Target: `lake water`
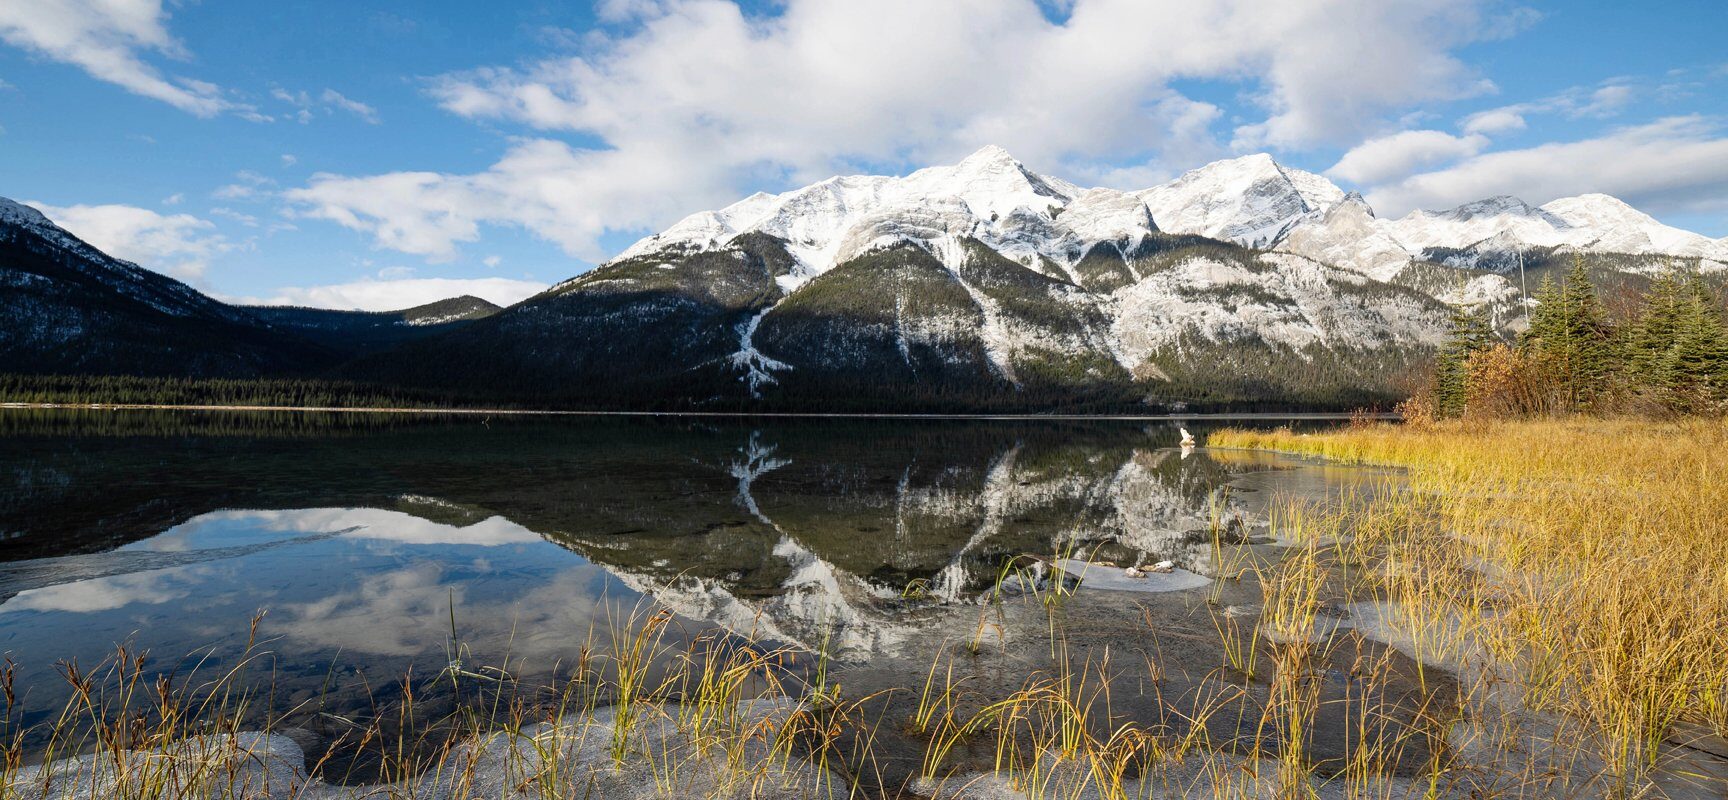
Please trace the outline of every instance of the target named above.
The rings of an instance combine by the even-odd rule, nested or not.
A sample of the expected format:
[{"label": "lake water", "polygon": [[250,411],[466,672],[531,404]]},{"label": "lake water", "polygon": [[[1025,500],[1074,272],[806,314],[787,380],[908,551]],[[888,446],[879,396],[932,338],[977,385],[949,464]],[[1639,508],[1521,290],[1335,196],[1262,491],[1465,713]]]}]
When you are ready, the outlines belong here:
[{"label": "lake water", "polygon": [[[916,685],[946,643],[991,638],[995,662],[977,667],[1008,687],[1044,663],[1015,627],[1044,631],[1048,620],[1002,611],[986,626],[981,601],[1017,556],[1073,554],[1123,564],[1172,560],[1183,570],[1212,578],[1214,549],[1201,530],[1239,518],[1244,539],[1264,534],[1266,507],[1277,496],[1320,498],[1384,476],[1262,455],[1180,449],[1175,422],[1116,421],[445,417],[6,411],[0,419],[0,653],[16,663],[20,707],[12,724],[46,720],[66,699],[56,663],[100,664],[121,643],[147,653],[152,670],[212,674],[235,666],[248,647],[275,689],[266,706],[356,717],[408,674],[435,675],[449,663],[502,665],[519,678],[555,674],[587,645],[602,649],[619,623],[657,608],[676,612],[672,641],[720,632],[830,656],[836,676],[861,690]],[[1204,670],[1216,662],[1204,587],[1155,596],[1084,588],[1064,613],[1073,641],[1132,657],[1135,648]],[[1154,647],[1146,632],[1149,622],[1164,634]]]}]

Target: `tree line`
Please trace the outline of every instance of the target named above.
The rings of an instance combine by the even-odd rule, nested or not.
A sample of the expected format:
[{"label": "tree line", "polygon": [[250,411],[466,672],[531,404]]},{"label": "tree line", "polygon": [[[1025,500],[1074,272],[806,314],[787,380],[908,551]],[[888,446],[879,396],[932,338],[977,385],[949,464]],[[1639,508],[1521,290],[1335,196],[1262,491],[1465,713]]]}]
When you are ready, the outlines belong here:
[{"label": "tree line", "polygon": [[334,380],[286,378],[204,378],[110,375],[48,375],[0,374],[0,402],[39,404],[194,405],[350,408],[457,407],[474,404],[473,398],[456,393]]},{"label": "tree line", "polygon": [[1414,419],[1474,416],[1487,417],[1582,413],[1663,414],[1718,413],[1728,408],[1728,323],[1719,297],[1696,272],[1673,270],[1654,279],[1647,289],[1607,304],[1590,280],[1582,260],[1577,258],[1560,281],[1546,276],[1528,307],[1528,327],[1509,342],[1492,329],[1484,308],[1455,311],[1447,340],[1438,353],[1429,385],[1403,405],[1406,416]]}]

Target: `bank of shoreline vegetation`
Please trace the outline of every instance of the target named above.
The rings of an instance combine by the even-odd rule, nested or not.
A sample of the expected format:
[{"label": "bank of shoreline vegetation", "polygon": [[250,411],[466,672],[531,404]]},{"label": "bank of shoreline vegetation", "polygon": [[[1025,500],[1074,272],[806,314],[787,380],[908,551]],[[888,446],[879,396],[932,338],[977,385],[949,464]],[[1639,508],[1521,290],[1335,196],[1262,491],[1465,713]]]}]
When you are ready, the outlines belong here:
[{"label": "bank of shoreline vegetation", "polygon": [[1444,418],[1506,418],[1584,414],[1652,418],[1721,413],[1728,405],[1728,323],[1719,294],[1697,273],[1676,270],[1658,276],[1641,292],[1623,286],[1605,297],[1591,281],[1581,258],[1558,282],[1549,274],[1525,307],[1528,326],[1509,343],[1491,328],[1485,309],[1456,311],[1448,340],[1437,355],[1431,379],[1399,408],[1416,425]]},{"label": "bank of shoreline vegetation", "polygon": [[202,378],[94,375],[28,375],[0,373],[0,404],[79,406],[141,406],[239,408],[403,410],[474,410],[611,412],[810,413],[1144,415],[1171,414],[1348,413],[1365,407],[1390,410],[1398,398],[1368,393],[1332,398],[1314,396],[1304,400],[1258,400],[1248,396],[1232,396],[1217,400],[1149,399],[1145,402],[1104,398],[1075,403],[1042,398],[999,397],[990,401],[967,394],[913,393],[898,401],[852,395],[760,400],[721,397],[705,404],[674,397],[649,397],[611,402],[579,397],[465,392],[313,378]]}]

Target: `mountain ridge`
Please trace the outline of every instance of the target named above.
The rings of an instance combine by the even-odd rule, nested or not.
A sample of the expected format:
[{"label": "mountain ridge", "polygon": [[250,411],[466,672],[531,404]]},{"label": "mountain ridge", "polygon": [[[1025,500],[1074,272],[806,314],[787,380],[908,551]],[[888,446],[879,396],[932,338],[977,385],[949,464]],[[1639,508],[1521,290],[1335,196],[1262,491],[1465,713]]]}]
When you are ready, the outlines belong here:
[{"label": "mountain ridge", "polygon": [[[1133,192],[1080,186],[1032,171],[1000,147],[985,147],[953,165],[927,167],[903,176],[838,176],[776,194],[757,193],[721,209],[698,212],[627,247],[619,256],[504,310],[450,299],[446,314],[417,309],[382,314],[225,306],[174,281],[155,288],[214,315],[239,315],[269,333],[315,349],[311,367],[257,366],[258,373],[294,368],[347,380],[544,405],[597,408],[880,411],[1135,410],[1275,404],[1335,407],[1390,402],[1444,338],[1451,305],[1486,306],[1498,327],[1516,328],[1520,287],[1505,271],[1527,262],[1533,274],[1552,269],[1572,251],[1590,255],[1598,272],[1639,279],[1670,264],[1717,274],[1728,266],[1715,258],[1728,244],[1671,228],[1604,194],[1562,198],[1536,208],[1510,195],[1382,220],[1361,196],[1260,153],[1205,165],[1159,187]],[[13,204],[0,208],[0,228],[70,238],[35,211]],[[82,256],[121,277],[150,283],[122,266],[91,248]],[[434,320],[416,327],[404,315]]]},{"label": "mountain ridge", "polygon": [[430,335],[498,308],[476,298],[447,300],[397,312],[355,312],[285,307],[252,307],[223,303],[180,281],[108,255],[60,227],[34,208],[0,197],[0,320],[0,372],[35,374],[113,374],[198,378],[253,378],[316,375],[358,355],[386,349],[406,339]]}]

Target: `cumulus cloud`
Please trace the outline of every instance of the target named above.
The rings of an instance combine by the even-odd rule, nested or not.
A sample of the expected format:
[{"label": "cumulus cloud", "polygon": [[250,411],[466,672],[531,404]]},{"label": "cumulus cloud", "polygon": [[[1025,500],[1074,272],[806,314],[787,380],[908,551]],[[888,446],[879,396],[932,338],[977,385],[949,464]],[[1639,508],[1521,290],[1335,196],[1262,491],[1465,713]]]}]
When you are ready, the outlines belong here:
[{"label": "cumulus cloud", "polygon": [[163,215],[149,209],[119,204],[58,206],[30,203],[58,225],[106,253],[181,278],[194,281],[203,277],[212,258],[233,249],[233,245],[215,230],[213,222],[188,214]]},{"label": "cumulus cloud", "polygon": [[377,311],[399,310],[462,295],[473,295],[500,305],[511,305],[545,290],[549,284],[534,281],[499,278],[458,279],[452,278],[434,278],[370,277],[346,283],[305,287],[283,287],[270,298],[246,298],[246,302],[339,309]]},{"label": "cumulus cloud", "polygon": [[[1034,0],[890,0],[878,3],[789,0],[762,17],[726,0],[622,0],[602,9],[617,29],[582,39],[577,53],[511,67],[485,67],[436,79],[430,91],[447,110],[465,117],[512,122],[545,132],[543,138],[517,141],[496,165],[475,174],[408,172],[369,176],[321,175],[288,196],[305,212],[371,234],[380,247],[447,260],[485,225],[518,225],[580,257],[596,257],[601,234],[658,227],[694,210],[729,202],[750,185],[807,181],[862,168],[950,161],[988,142],[1004,146],[1037,169],[1114,182],[1169,172],[1171,153],[1219,153],[1225,132],[1241,147],[1348,144],[1414,104],[1475,94],[1488,86],[1451,53],[1460,44],[1506,32],[1481,2],[1345,0],[1240,0],[1203,4],[1165,0],[1074,0],[1054,23]],[[1220,110],[1174,88],[1188,79],[1234,81],[1246,89],[1264,115],[1219,132]],[[1147,165],[1126,173],[1098,165],[1138,161]],[[553,137],[579,136],[580,149]]]},{"label": "cumulus cloud", "polygon": [[166,25],[168,17],[160,0],[8,0],[0,5],[0,41],[50,59],[78,66],[91,76],[205,118],[229,110],[247,110],[225,99],[219,86],[187,77],[167,75],[144,60],[144,55],[152,53],[174,59],[185,59],[188,54],[182,45],[169,34]]},{"label": "cumulus cloud", "polygon": [[1698,116],[1680,116],[1613,130],[1597,138],[1479,154],[1444,169],[1419,174],[1372,189],[1366,196],[1376,209],[1398,215],[1415,208],[1442,208],[1493,195],[1514,194],[1531,203],[1543,203],[1556,198],[1591,192],[1611,194],[1648,212],[1728,212],[1728,137],[1719,124]]},{"label": "cumulus cloud", "polygon": [[1475,134],[1460,137],[1436,130],[1411,130],[1368,140],[1346,152],[1326,174],[1362,185],[1372,185],[1407,176],[1416,171],[1475,155],[1490,143],[1486,136]]}]

